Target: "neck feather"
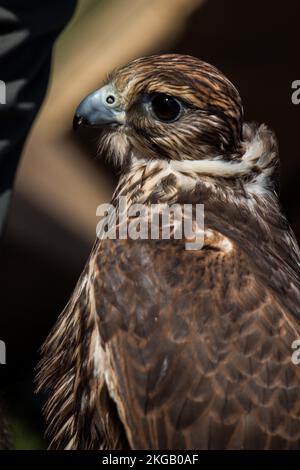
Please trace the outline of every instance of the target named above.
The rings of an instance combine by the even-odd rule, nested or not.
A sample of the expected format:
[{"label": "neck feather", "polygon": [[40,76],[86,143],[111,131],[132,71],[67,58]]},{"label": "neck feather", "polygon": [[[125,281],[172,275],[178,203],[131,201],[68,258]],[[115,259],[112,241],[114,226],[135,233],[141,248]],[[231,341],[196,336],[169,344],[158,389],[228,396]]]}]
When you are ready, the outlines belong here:
[{"label": "neck feather", "polygon": [[210,188],[216,193],[225,194],[229,197],[242,196],[250,200],[257,196],[276,196],[276,171],[279,164],[276,137],[264,124],[260,126],[245,124],[244,129],[242,151],[240,158],[236,159],[225,158],[222,156],[197,160],[170,160],[154,159],[150,160],[137,155],[133,151],[129,159],[130,163],[128,167],[121,177],[114,195],[114,199],[121,195],[125,195],[133,202],[145,203],[154,200],[158,202],[186,202],[178,200],[180,194],[197,190],[201,187]]}]

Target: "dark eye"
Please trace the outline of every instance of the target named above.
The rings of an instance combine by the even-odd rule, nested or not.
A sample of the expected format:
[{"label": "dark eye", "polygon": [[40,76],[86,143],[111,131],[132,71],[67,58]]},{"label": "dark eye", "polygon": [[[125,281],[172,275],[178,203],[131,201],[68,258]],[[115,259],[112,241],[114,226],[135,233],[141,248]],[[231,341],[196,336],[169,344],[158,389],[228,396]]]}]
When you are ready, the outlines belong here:
[{"label": "dark eye", "polygon": [[176,99],[171,96],[162,94],[158,94],[152,98],[151,103],[152,107],[152,111],[155,117],[162,121],[168,122],[172,122],[179,118],[182,108],[180,102]]}]

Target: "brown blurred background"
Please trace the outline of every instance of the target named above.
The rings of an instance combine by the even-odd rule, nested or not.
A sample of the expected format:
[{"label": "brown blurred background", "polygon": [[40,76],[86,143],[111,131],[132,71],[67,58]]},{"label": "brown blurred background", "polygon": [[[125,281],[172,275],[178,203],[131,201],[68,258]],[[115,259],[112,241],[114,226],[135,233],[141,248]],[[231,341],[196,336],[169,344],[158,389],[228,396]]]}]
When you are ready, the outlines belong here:
[{"label": "brown blurred background", "polygon": [[246,120],[264,122],[275,130],[280,143],[282,203],[299,240],[300,236],[299,200],[300,160],[298,153],[300,107],[291,103],[291,82],[300,78],[298,44],[298,28],[300,5],[296,0],[283,2],[254,0],[247,2],[234,0],[81,0],[72,21],[56,43],[51,82],[47,98],[27,142],[17,179],[6,238],[1,249],[1,312],[0,339],[5,340],[7,347],[7,366],[1,366],[2,398],[8,405],[8,416],[13,425],[17,448],[43,448],[47,444],[43,437],[44,425],[41,415],[42,398],[33,394],[34,367],[38,359],[38,349],[70,296],[93,242],[97,220],[95,213],[97,205],[110,199],[117,177],[113,168],[96,158],[97,148],[97,132],[82,129],[76,135],[70,130],[75,107],[87,93],[97,88],[112,69],[138,56],[162,52],[175,52],[191,54],[216,65],[230,78],[240,91],[244,104]]}]

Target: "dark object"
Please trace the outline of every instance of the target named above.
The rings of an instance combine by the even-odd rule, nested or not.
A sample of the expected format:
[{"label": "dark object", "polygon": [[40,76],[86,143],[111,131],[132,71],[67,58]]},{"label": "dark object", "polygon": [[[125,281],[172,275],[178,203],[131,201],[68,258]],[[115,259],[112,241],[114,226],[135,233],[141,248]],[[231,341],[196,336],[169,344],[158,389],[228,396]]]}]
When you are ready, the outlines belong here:
[{"label": "dark object", "polygon": [[[33,121],[41,105],[47,89],[50,69],[53,43],[72,15],[76,4],[76,0],[67,0],[63,2],[55,0],[41,2],[37,0],[2,0],[0,9],[0,79],[4,84],[6,103],[0,103],[1,132],[0,141],[0,236],[3,234],[15,176],[24,143]],[[12,445],[4,420],[0,413],[0,449],[10,449]]]},{"label": "dark object", "polygon": [[6,84],[6,104],[0,104],[1,133],[0,142],[0,235],[3,231],[15,176],[24,143],[33,121],[43,101],[47,88],[49,76],[53,43],[72,15],[76,4],[76,0],[66,0],[62,2],[58,0],[45,1],[33,0],[3,0],[0,7],[0,79]]}]

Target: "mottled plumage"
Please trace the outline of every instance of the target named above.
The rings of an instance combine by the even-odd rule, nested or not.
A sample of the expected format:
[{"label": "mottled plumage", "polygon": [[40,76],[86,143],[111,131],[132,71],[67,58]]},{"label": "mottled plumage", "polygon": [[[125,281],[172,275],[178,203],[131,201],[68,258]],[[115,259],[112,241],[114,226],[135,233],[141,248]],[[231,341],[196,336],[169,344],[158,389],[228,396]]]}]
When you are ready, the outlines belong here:
[{"label": "mottled plumage", "polygon": [[[97,240],[71,299],[43,347],[43,357],[39,369],[39,386],[49,392],[46,415],[53,448],[212,449],[275,449],[300,448],[300,368],[291,362],[291,343],[300,337],[300,300],[299,247],[278,202],[278,156],[276,138],[266,126],[244,124],[241,101],[237,90],[217,69],[193,57],[174,55],[163,55],[139,59],[113,73],[104,88],[89,97],[78,109],[77,122],[105,126],[100,147],[112,156],[121,169],[121,177],[113,199],[115,205],[120,195],[127,195],[130,202],[155,203],[205,203],[205,243],[201,250],[187,251],[183,240]],[[155,113],[153,98],[158,95],[172,97],[179,102],[168,101],[178,112],[176,119],[160,120]]]}]

